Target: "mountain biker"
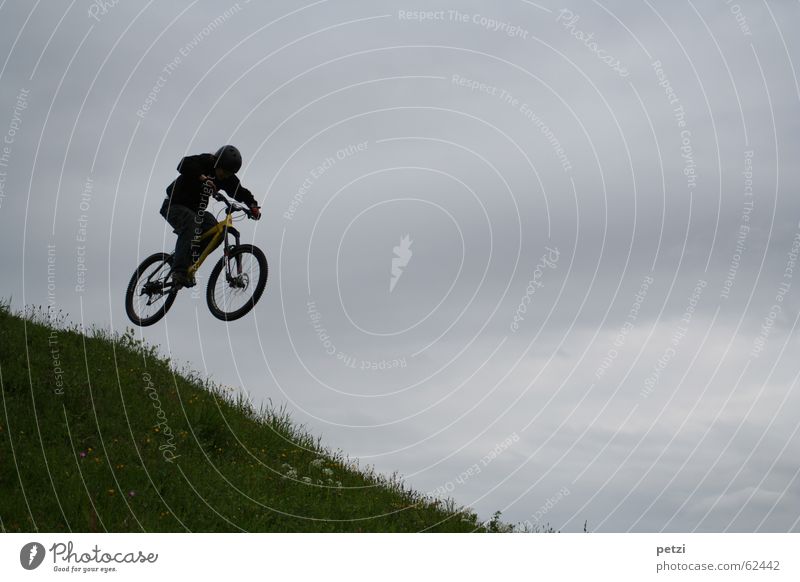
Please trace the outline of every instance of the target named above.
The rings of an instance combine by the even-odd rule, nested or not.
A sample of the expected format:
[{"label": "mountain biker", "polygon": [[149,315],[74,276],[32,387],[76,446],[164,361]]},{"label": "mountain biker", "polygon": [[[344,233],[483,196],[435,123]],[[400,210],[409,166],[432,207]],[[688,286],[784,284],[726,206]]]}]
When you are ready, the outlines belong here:
[{"label": "mountain biker", "polygon": [[194,277],[187,274],[189,266],[200,252],[200,235],[218,223],[206,210],[209,202],[209,197],[219,190],[224,190],[229,196],[247,205],[250,209],[250,217],[258,221],[261,215],[258,204],[250,191],[242,186],[236,174],[242,166],[242,155],[234,145],[223,145],[214,154],[208,153],[184,157],[178,165],[177,170],[180,174],[166,189],[167,197],[161,206],[160,213],[173,228],[178,236],[173,257],[172,272],[173,282],[180,287],[190,287],[195,284]]}]

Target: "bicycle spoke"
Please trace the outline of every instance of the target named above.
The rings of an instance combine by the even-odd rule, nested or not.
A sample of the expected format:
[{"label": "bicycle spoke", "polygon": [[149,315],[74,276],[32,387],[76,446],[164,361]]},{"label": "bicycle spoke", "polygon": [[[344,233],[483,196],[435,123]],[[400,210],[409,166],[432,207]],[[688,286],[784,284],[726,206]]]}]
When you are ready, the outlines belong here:
[{"label": "bicycle spoke", "polygon": [[217,280],[213,292],[214,301],[221,310],[227,313],[231,313],[241,308],[251,300],[257,282],[260,276],[260,266],[257,259],[250,253],[240,253],[227,262],[223,271]]},{"label": "bicycle spoke", "polygon": [[169,296],[169,292],[166,288],[166,281],[169,270],[169,265],[164,262],[160,262],[153,265],[141,273],[139,277],[133,299],[134,309],[141,319],[146,319],[152,316],[161,309]]}]

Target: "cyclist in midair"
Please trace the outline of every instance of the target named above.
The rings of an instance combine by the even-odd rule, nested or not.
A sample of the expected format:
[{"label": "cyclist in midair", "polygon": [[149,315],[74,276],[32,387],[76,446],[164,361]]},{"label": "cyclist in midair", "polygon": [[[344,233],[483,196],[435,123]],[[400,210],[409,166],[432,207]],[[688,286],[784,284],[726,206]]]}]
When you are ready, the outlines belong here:
[{"label": "cyclist in midair", "polygon": [[199,239],[202,233],[213,227],[217,222],[207,209],[210,197],[219,190],[225,191],[230,197],[249,206],[253,219],[260,219],[260,208],[251,192],[242,186],[236,174],[242,166],[242,156],[238,149],[231,145],[224,145],[213,154],[208,153],[184,157],[178,165],[177,170],[180,174],[166,189],[167,196],[160,209],[160,213],[173,228],[178,237],[176,243],[172,266],[172,280],[180,287],[190,287],[195,284],[194,277],[188,274],[188,269],[193,261],[193,255],[199,254],[201,246]]}]

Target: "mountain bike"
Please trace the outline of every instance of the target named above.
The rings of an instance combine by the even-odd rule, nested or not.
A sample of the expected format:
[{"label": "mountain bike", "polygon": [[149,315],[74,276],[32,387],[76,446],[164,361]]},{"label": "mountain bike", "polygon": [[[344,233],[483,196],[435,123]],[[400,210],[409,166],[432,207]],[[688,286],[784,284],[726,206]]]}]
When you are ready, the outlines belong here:
[{"label": "mountain bike", "polygon": [[[268,276],[268,264],[265,254],[257,247],[250,244],[240,244],[240,232],[233,227],[234,215],[241,219],[245,217],[253,218],[250,209],[243,205],[229,200],[218,192],[211,195],[217,200],[226,204],[226,218],[200,235],[199,242],[206,241],[201,253],[188,270],[188,276],[192,278],[209,254],[223,242],[223,255],[212,269],[206,289],[206,299],[210,312],[220,320],[229,321],[239,319],[250,311],[263,294]],[[137,267],[127,286],[125,304],[127,314],[133,323],[142,327],[152,325],[164,317],[174,302],[181,287],[172,280],[172,254],[160,252],[149,256]],[[245,216],[238,216],[239,211]]]}]

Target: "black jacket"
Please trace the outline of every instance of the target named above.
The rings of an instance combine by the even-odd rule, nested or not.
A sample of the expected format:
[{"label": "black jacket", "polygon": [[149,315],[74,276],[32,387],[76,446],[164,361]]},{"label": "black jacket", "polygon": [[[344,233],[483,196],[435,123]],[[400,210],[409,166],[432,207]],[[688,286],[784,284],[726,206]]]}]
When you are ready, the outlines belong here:
[{"label": "black jacket", "polygon": [[233,198],[250,206],[257,204],[251,192],[242,186],[237,176],[232,175],[223,180],[216,178],[214,166],[216,159],[212,154],[201,154],[197,155],[184,157],[176,168],[180,174],[166,189],[167,197],[171,205],[181,205],[197,212],[202,204],[205,208],[208,204],[207,196],[203,192],[203,183],[198,176],[205,175],[213,178],[217,188],[224,191]]}]

